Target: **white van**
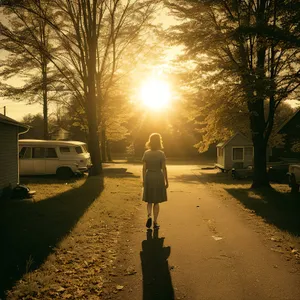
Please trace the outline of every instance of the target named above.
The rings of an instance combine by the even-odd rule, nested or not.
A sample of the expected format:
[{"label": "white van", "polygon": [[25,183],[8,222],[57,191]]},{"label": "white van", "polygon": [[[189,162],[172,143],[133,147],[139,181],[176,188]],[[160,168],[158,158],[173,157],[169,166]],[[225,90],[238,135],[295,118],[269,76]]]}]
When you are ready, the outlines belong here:
[{"label": "white van", "polygon": [[87,151],[86,144],[82,142],[76,141],[41,140],[29,139],[22,140],[19,140],[19,175],[37,175],[56,174],[59,178],[64,179],[70,178],[72,175],[85,172],[92,166],[89,152]]}]

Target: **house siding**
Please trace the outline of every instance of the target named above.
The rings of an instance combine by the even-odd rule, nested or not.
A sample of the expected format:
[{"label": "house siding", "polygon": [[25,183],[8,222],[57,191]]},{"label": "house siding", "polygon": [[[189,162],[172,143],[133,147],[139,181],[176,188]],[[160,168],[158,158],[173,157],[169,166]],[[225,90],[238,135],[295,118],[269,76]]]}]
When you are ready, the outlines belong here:
[{"label": "house siding", "polygon": [[[218,165],[224,166],[224,148],[221,147],[217,147],[217,164],[220,164]],[[222,155],[219,155],[220,152],[222,152]]]},{"label": "house siding", "polygon": [[287,158],[295,158],[300,159],[300,152],[293,152],[292,149],[293,145],[300,142],[300,110],[279,130],[278,134],[284,134],[284,145],[280,147],[275,147],[272,155],[274,158],[278,158],[282,157]]},{"label": "house siding", "polygon": [[11,184],[12,188],[16,186],[18,182],[18,127],[11,125],[0,123],[0,141],[1,145],[0,150],[0,195],[3,188],[8,186]]},{"label": "house siding", "polygon": [[[237,135],[224,147],[225,155],[225,160],[224,165],[225,169],[230,169],[233,167],[232,152],[234,147],[248,147],[252,146],[252,142],[247,139],[241,135]],[[250,157],[245,157],[244,155],[244,167],[249,165],[252,164],[252,157],[250,161],[249,158]]]}]

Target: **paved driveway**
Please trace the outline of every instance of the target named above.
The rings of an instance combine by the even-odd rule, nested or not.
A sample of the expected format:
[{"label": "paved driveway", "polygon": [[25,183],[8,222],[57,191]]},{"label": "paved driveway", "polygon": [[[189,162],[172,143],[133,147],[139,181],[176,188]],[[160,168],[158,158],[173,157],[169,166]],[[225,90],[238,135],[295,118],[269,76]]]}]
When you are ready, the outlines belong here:
[{"label": "paved driveway", "polygon": [[[161,205],[159,220],[161,227],[158,231],[147,231],[145,227],[146,215],[146,207],[142,205],[132,226],[124,252],[128,264],[133,266],[137,270],[137,275],[124,277],[124,290],[113,297],[117,299],[139,300],[180,299],[203,300],[239,300],[243,299],[271,300],[300,300],[300,276],[293,262],[286,260],[283,255],[270,250],[261,231],[255,230],[255,226],[247,218],[247,213],[232,201],[228,203],[211,191],[209,185],[199,182],[200,171],[199,166],[191,165],[170,165],[168,168],[170,180],[170,186],[168,192],[169,200]],[[141,165],[123,165],[126,170],[135,174],[140,174]]]}]

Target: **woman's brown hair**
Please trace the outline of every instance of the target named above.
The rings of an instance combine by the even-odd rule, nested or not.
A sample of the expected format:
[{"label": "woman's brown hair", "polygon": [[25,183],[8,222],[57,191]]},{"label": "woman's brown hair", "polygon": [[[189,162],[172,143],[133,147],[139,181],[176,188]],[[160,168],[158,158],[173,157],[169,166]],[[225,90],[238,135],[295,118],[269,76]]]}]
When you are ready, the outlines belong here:
[{"label": "woman's brown hair", "polygon": [[148,149],[155,150],[159,150],[163,149],[163,144],[161,135],[158,133],[152,133],[149,137],[149,139],[146,144],[146,148]]}]

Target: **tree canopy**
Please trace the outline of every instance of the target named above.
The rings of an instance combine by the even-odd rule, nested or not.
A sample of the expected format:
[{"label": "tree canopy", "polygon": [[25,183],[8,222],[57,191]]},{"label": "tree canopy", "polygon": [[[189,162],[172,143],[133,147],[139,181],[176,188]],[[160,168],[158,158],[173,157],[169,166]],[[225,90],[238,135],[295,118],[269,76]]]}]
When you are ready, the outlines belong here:
[{"label": "tree canopy", "polygon": [[[179,43],[185,46],[185,51],[180,60],[190,61],[187,82],[187,86],[193,90],[193,98],[201,110],[208,112],[203,125],[206,131],[204,139],[213,133],[218,140],[223,130],[226,136],[227,131],[235,121],[246,129],[245,122],[240,122],[241,117],[248,118],[249,125],[254,147],[254,174],[253,187],[269,186],[268,178],[266,170],[266,148],[273,129],[275,113],[281,102],[293,97],[299,89],[300,82],[299,71],[299,22],[295,16],[299,14],[299,4],[294,1],[270,1],[266,0],[254,1],[237,1],[180,0],[176,1],[165,1],[174,16],[181,20],[168,34],[171,41],[175,44]],[[229,126],[225,127],[218,126],[226,119]],[[219,129],[220,135],[215,134]],[[203,147],[203,142],[198,145]]]}]

